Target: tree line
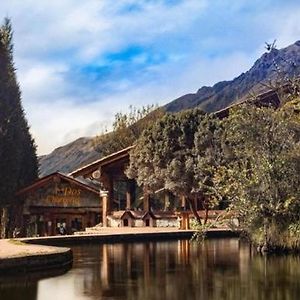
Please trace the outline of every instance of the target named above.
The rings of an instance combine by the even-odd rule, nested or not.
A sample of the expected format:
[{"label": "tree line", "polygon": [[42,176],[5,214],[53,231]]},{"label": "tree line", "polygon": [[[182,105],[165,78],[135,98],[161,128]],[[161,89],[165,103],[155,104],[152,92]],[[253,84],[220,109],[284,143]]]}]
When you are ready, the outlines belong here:
[{"label": "tree line", "polygon": [[168,190],[178,196],[183,196],[187,199],[194,214],[199,224],[204,224],[194,207],[195,199],[201,200],[203,209],[214,208],[223,198],[229,202],[229,210],[234,211],[240,222],[240,227],[249,239],[261,247],[274,248],[299,248],[300,244],[300,106],[299,97],[295,97],[276,110],[271,107],[258,107],[250,103],[235,106],[230,111],[229,117],[221,120],[215,115],[205,113],[198,109],[189,110],[174,114],[166,114],[158,121],[144,131],[130,154],[130,163],[126,172],[129,178],[135,178],[137,182],[151,193],[161,188]]}]

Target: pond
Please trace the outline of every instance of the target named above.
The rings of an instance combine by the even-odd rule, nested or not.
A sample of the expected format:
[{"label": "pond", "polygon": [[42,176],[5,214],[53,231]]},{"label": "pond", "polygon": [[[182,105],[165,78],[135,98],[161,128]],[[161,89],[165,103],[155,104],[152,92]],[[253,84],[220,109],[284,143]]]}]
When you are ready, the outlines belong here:
[{"label": "pond", "polygon": [[250,247],[236,239],[227,239],[214,239],[208,240],[201,244],[191,243],[187,240],[113,244],[96,244],[73,246],[74,261],[72,269],[64,274],[64,270],[55,271],[45,274],[38,274],[11,278],[0,276],[0,300],[71,300],[122,299],[163,300],[218,299],[299,299],[300,291],[300,256],[273,256],[267,257],[252,253]]}]

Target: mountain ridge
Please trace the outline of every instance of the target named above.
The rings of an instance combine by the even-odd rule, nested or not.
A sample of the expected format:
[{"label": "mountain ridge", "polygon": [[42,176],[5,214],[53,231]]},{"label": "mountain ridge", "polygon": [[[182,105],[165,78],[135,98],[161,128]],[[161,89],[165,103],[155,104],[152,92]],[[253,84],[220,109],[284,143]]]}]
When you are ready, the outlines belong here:
[{"label": "mountain ridge", "polygon": [[260,93],[265,91],[266,89],[263,84],[270,80],[275,80],[276,76],[278,76],[276,66],[279,66],[284,73],[291,75],[295,70],[292,66],[297,66],[296,75],[300,74],[299,65],[300,67],[300,41],[298,41],[293,44],[279,50],[274,48],[269,52],[264,53],[260,58],[256,60],[252,67],[247,71],[242,73],[238,76],[231,80],[218,82],[212,86],[203,86],[195,93],[190,93],[182,96],[172,101],[165,105],[166,110],[170,112],[177,112],[184,109],[198,107],[208,112],[211,112],[222,109],[248,96],[250,91],[253,93]]}]

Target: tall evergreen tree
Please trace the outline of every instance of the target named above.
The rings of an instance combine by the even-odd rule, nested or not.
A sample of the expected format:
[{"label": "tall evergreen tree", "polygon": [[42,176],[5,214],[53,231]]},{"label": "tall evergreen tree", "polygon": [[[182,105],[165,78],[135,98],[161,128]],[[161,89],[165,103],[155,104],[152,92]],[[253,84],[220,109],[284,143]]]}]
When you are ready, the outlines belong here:
[{"label": "tall evergreen tree", "polygon": [[[9,19],[5,19],[4,23],[0,28],[0,204],[2,219],[6,217],[5,210],[13,204],[15,197],[15,192],[20,188],[30,183],[38,177],[38,162],[36,154],[36,147],[33,139],[29,131],[29,127],[24,114],[21,101],[21,95],[19,86],[16,77],[13,59],[12,27]],[[6,222],[2,220],[2,233]]]}]

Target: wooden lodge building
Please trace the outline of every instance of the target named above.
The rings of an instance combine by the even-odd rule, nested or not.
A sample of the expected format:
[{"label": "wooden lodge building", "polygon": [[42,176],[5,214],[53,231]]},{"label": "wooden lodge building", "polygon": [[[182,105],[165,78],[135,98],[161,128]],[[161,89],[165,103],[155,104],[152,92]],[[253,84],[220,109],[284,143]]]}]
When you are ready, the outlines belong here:
[{"label": "wooden lodge building", "polygon": [[56,172],[38,180],[31,185],[19,191],[17,195],[22,203],[22,215],[20,227],[25,229],[22,235],[29,236],[46,236],[60,234],[72,234],[73,232],[82,230],[87,227],[94,226],[100,222],[101,203],[99,200],[99,189],[88,185],[78,180],[60,173]]},{"label": "wooden lodge building", "polygon": [[[129,162],[129,153],[133,146],[132,146],[95,161],[66,175],[57,172],[44,177],[18,192],[17,196],[23,204],[19,227],[24,228],[22,235],[31,236],[38,236],[64,234],[71,234],[99,224],[104,227],[140,227],[145,226],[156,227],[179,227],[183,229],[189,228],[189,219],[192,215],[187,206],[184,198],[180,199],[163,189],[153,195],[149,195],[137,186],[136,182],[125,175],[125,170]],[[268,106],[279,107],[280,101],[276,92],[268,92],[257,97],[254,104],[260,106]],[[216,117],[223,118],[229,115],[229,107],[215,113]],[[214,218],[221,211],[209,211],[209,217]],[[198,213],[203,216],[199,203],[194,203]]]},{"label": "wooden lodge building", "polygon": [[138,187],[135,181],[127,178],[124,171],[129,161],[129,152],[132,146],[102,158],[67,175],[57,172],[39,179],[29,186],[19,191],[16,195],[22,204],[19,220],[16,227],[22,228],[21,236],[47,236],[61,234],[71,234],[99,224],[105,227],[141,227],[145,226],[156,227],[179,227],[179,218],[175,211],[178,206],[178,201],[171,193],[161,190],[151,197],[143,194],[142,190]]},{"label": "wooden lodge building", "polygon": [[[129,162],[129,153],[133,146],[132,146],[107,156],[76,170],[68,175],[78,178],[93,180],[98,180],[101,185],[100,200],[102,204],[102,214],[101,221],[103,227],[141,227],[145,226],[154,227],[175,227],[185,229],[189,229],[189,220],[193,215],[184,198],[178,198],[168,191],[164,189],[159,190],[153,194],[149,194],[136,185],[135,180],[129,179],[125,174],[125,170]],[[195,207],[200,215],[204,216],[200,201],[195,200]],[[217,211],[210,211],[209,217],[214,218]]]},{"label": "wooden lodge building", "polygon": [[101,222],[104,227],[118,227],[125,226],[134,227],[149,226],[153,227],[158,226],[174,226],[178,227],[178,217],[174,212],[178,205],[177,199],[167,191],[162,190],[151,196],[144,192],[139,188],[134,180],[128,178],[125,174],[125,170],[129,162],[129,153],[133,146],[132,146],[107,156],[72,172],[69,175],[73,177],[100,181],[101,189],[100,195],[102,206],[102,213]]}]

